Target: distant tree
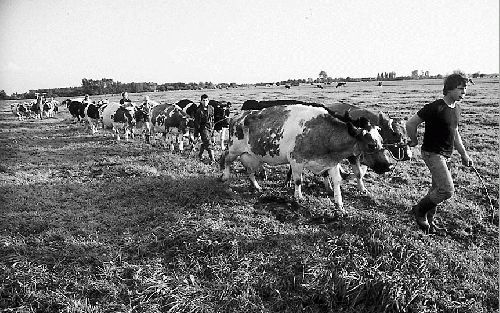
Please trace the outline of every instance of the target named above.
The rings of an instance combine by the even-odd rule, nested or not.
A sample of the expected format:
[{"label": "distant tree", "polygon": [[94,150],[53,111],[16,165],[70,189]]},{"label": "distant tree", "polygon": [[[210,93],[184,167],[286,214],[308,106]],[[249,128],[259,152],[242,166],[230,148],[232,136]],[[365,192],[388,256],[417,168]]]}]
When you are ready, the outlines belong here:
[{"label": "distant tree", "polygon": [[326,80],[328,76],[326,72],[322,70],[321,72],[320,70],[319,76],[320,80]]},{"label": "distant tree", "polygon": [[459,69],[456,70],[455,71],[454,69],[453,74],[458,74],[463,76],[467,76],[464,71],[463,71]]},{"label": "distant tree", "polygon": [[4,90],[0,90],[0,100],[5,100],[9,99],[9,98]]}]

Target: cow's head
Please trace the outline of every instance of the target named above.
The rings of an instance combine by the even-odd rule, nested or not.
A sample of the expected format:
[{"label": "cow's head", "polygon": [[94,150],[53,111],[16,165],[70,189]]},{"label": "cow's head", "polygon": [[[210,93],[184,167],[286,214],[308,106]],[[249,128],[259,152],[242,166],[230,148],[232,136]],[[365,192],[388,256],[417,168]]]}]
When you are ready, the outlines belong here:
[{"label": "cow's head", "polygon": [[190,124],[194,126],[194,119],[184,111],[176,108],[174,108],[172,113],[179,122],[179,129],[178,127],[180,133],[185,134],[188,130],[190,126],[191,128]]},{"label": "cow's head", "polygon": [[390,170],[391,166],[387,151],[383,148],[382,141],[382,137],[379,132],[379,127],[363,121],[358,121],[358,123],[365,123],[365,127],[359,127],[355,126],[350,122],[347,123],[348,131],[350,135],[356,138],[359,151],[362,163],[368,166],[378,174],[386,172]]},{"label": "cow's head", "polygon": [[401,120],[388,118],[381,111],[379,114],[379,119],[380,133],[383,139],[383,143],[385,148],[389,150],[394,158],[398,160],[409,160],[412,156],[412,152],[410,148],[407,143],[407,137],[406,130],[405,126]]},{"label": "cow's head", "polygon": [[135,114],[136,110],[135,106],[124,107],[124,115],[129,125],[134,126],[136,123],[136,119]]},{"label": "cow's head", "polygon": [[386,172],[391,170],[391,166],[389,154],[388,150],[383,149],[381,150],[377,150],[373,152],[369,153],[365,153],[361,154],[360,158],[360,162],[366,165],[371,168],[374,172],[378,174],[382,174]]}]

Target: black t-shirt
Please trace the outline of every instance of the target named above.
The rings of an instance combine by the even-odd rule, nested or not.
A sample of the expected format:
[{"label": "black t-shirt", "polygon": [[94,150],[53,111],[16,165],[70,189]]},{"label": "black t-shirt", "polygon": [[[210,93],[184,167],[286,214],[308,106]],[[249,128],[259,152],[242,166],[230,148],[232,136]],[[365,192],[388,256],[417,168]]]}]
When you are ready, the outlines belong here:
[{"label": "black t-shirt", "polygon": [[209,105],[204,109],[201,104],[195,113],[194,121],[195,127],[198,130],[203,128],[206,129],[212,129],[213,127],[213,123],[214,113],[213,108]]},{"label": "black t-shirt", "polygon": [[425,151],[437,153],[449,158],[453,151],[454,147],[455,131],[458,126],[460,115],[460,108],[457,104],[455,108],[451,108],[445,103],[443,99],[440,99],[425,105],[424,107],[417,112],[417,114],[425,123],[425,130],[422,148]]}]

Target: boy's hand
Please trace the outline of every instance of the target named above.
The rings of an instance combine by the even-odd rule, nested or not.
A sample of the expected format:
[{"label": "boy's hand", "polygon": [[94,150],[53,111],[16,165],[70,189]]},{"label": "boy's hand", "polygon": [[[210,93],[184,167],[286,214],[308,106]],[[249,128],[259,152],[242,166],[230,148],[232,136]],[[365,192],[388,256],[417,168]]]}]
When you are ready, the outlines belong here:
[{"label": "boy's hand", "polygon": [[471,167],[473,166],[473,162],[471,158],[467,155],[463,155],[465,156],[462,156],[462,163],[464,166]]},{"label": "boy's hand", "polygon": [[411,140],[408,144],[409,147],[414,147],[418,145],[418,140]]}]

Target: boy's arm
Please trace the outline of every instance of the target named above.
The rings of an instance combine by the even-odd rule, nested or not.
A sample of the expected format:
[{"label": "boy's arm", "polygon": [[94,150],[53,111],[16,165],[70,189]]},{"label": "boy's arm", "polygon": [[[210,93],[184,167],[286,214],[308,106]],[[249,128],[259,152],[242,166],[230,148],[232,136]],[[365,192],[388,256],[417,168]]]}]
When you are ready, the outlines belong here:
[{"label": "boy's arm", "polygon": [[464,145],[457,127],[455,130],[454,142],[454,146],[461,156],[462,160],[462,164],[469,167],[473,165],[473,162],[466,151]]},{"label": "boy's arm", "polygon": [[417,129],[418,125],[422,123],[424,121],[416,114],[414,114],[406,123],[406,130],[411,143],[407,144],[411,147],[415,147],[418,143],[417,134]]}]

